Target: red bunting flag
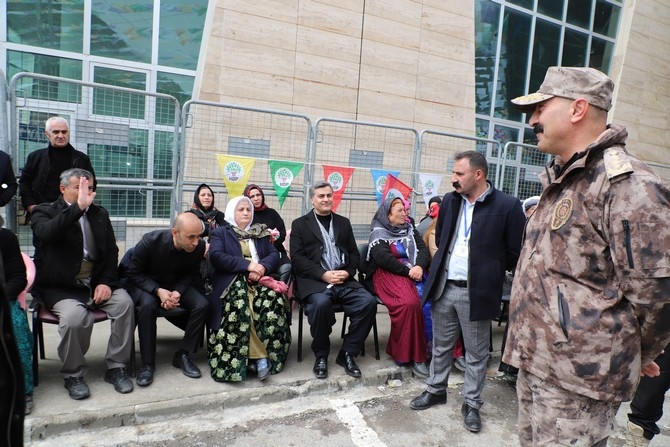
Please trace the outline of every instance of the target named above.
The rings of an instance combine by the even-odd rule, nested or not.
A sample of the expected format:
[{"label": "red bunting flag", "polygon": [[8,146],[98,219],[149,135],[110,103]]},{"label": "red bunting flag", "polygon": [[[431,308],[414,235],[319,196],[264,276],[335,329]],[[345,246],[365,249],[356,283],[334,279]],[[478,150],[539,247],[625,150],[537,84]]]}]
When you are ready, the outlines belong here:
[{"label": "red bunting flag", "polygon": [[386,198],[391,197],[393,198],[398,197],[404,198],[406,201],[411,202],[410,200],[413,189],[398,179],[398,178],[391,174],[388,173],[384,191],[382,195],[382,201],[386,200]]},{"label": "red bunting flag", "polygon": [[333,189],[333,202],[332,211],[335,212],[341,200],[346,188],[348,182],[355,169],[356,168],[328,165],[323,165],[324,175],[324,179],[332,185]]}]

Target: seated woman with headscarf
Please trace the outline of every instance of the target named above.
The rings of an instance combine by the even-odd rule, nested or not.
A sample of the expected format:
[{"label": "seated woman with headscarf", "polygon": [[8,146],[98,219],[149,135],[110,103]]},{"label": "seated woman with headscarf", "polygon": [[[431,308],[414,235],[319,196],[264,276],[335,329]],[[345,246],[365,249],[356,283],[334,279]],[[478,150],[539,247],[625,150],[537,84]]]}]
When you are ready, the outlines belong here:
[{"label": "seated woman with headscarf", "polygon": [[[213,191],[208,185],[203,183],[196,190],[194,194],[194,202],[189,212],[193,213],[201,220],[203,227],[203,231],[201,237],[207,242],[205,257],[209,249],[209,235],[215,228],[227,225],[224,213],[217,209],[214,204],[214,195]],[[209,277],[206,257],[201,261],[200,272],[203,283],[205,294],[211,293],[212,289],[211,280]]]},{"label": "seated woman with headscarf", "polygon": [[224,213],[217,209],[214,204],[214,195],[213,191],[208,185],[203,183],[196,190],[194,194],[194,202],[191,209],[189,211],[195,214],[203,223],[203,232],[201,236],[206,240],[207,240],[212,230],[220,226],[228,225],[227,224]]},{"label": "seated woman with headscarf", "polygon": [[209,296],[210,310],[208,348],[212,379],[219,381],[240,381],[246,379],[248,366],[254,364],[259,380],[265,380],[270,373],[275,374],[283,369],[291,341],[288,310],[284,298],[287,288],[285,284],[268,276],[277,268],[279,255],[270,241],[269,232],[263,224],[251,224],[253,217],[253,206],[249,198],[241,196],[230,200],[226,208],[226,220],[230,225],[216,228],[210,235],[209,257],[214,290]]},{"label": "seated woman with headscarf", "polygon": [[383,201],[372,220],[368,255],[374,290],[388,309],[391,322],[391,329],[386,351],[398,364],[410,363],[414,374],[423,378],[428,377],[429,373],[426,363],[426,341],[423,312],[420,299],[425,279],[424,273],[430,265],[430,254],[422,239],[407,220],[406,210],[401,198],[394,198]]}]

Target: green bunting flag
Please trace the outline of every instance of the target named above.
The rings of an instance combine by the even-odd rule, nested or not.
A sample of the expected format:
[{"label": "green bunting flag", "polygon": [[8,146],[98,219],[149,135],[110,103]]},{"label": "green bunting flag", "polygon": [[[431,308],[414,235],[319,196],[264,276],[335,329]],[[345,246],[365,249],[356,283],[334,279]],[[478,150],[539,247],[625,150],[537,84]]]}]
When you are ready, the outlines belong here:
[{"label": "green bunting flag", "polygon": [[294,162],[281,160],[268,160],[269,165],[274,188],[277,194],[279,204],[281,209],[290,189],[290,187],[293,181],[298,175],[305,163]]}]

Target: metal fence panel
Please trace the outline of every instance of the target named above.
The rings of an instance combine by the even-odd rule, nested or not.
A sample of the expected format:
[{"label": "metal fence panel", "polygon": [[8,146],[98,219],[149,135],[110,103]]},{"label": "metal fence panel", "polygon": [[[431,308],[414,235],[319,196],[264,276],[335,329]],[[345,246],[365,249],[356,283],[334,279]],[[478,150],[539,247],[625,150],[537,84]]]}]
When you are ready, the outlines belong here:
[{"label": "metal fence panel", "polygon": [[[18,176],[29,153],[47,146],[48,141],[44,133],[44,123],[51,116],[63,116],[70,124],[70,142],[76,149],[89,154],[98,184],[96,202],[108,209],[118,233],[117,237],[121,251],[133,245],[145,232],[155,228],[165,228],[174,213],[178,139],[180,112],[178,101],[172,96],[98,83],[91,83],[30,73],[18,73],[10,82],[10,108],[11,112],[10,133],[10,152],[16,164]],[[18,229],[19,238],[24,251],[32,251],[32,232],[28,226],[20,225]],[[18,222],[25,221],[25,212],[17,201]]]},{"label": "metal fence panel", "polygon": [[[2,79],[0,83],[0,150],[8,152],[11,157],[11,153],[9,150],[9,136],[8,132],[9,128],[9,119],[7,113],[8,87],[6,81],[5,73],[0,68],[0,76]],[[13,209],[13,203],[11,202],[4,207],[3,212],[6,225],[10,229],[15,230],[16,225],[13,224],[15,217],[15,213]],[[16,173],[15,161],[13,159],[14,170]]]},{"label": "metal fence panel", "polygon": [[182,134],[183,156],[180,161],[179,198],[179,210],[184,211],[192,207],[194,191],[202,183],[206,183],[214,190],[216,207],[224,210],[229,197],[216,155],[228,155],[252,157],[256,160],[248,181],[261,187],[265,194],[267,205],[279,211],[288,229],[294,218],[300,215],[304,205],[306,165],[294,179],[288,196],[281,209],[273,185],[268,160],[279,160],[305,163],[308,158],[312,126],[308,117],[293,113],[193,100],[185,103],[183,107],[184,120]]},{"label": "metal fence panel", "polygon": [[542,186],[539,180],[539,174],[544,171],[545,165],[551,160],[551,155],[539,151],[536,146],[512,142],[505,143],[503,158],[504,162],[502,168],[501,180],[502,190],[523,200],[529,197],[542,194]]},{"label": "metal fence panel", "polygon": [[[337,209],[337,213],[347,216],[351,221],[358,241],[367,241],[370,231],[370,222],[378,207],[371,170],[378,169],[400,171],[399,179],[417,191],[415,168],[418,143],[418,132],[412,128],[348,120],[321,118],[315,121],[315,134],[310,162],[313,173],[313,179],[323,179],[322,165],[346,166],[355,168],[346,188],[344,196]],[[413,205],[420,196],[414,195]],[[306,211],[312,206],[308,201]]]}]

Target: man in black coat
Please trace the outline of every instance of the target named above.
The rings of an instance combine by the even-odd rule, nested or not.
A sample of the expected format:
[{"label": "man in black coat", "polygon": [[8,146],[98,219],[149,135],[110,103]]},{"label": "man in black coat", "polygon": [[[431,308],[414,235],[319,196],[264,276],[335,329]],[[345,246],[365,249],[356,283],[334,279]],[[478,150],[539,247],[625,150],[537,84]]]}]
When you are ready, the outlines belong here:
[{"label": "man in black coat", "polygon": [[506,270],[514,271],[519,256],[525,217],[518,199],[498,190],[487,181],[488,164],[483,155],[475,151],[465,151],[455,155],[452,182],[455,191],[445,195],[441,203],[436,226],[436,242],[438,249],[433,259],[422,299],[422,306],[428,299],[432,300],[431,313],[433,328],[433,356],[426,391],[411,401],[410,407],[415,410],[424,410],[436,404],[446,404],[448,379],[453,362],[452,352],[458,337],[462,332],[466,363],[465,380],[462,393],[464,400],[461,411],[466,429],[478,433],[481,429],[479,410],[483,404],[482,394],[489,355],[491,320],[500,314],[502,291]]},{"label": "man in black coat", "polygon": [[87,368],[85,355],[89,347],[94,320],[91,309],[98,308],[106,312],[111,322],[111,330],[106,357],[107,371],[104,380],[113,384],[117,392],[128,393],[134,389],[126,369],[131,353],[134,328],[134,308],[132,300],[125,290],[120,287],[117,276],[118,250],[108,211],[92,203],[96,194],[93,190],[93,174],[78,168],[64,171],[60,177],[61,196],[54,202],[37,205],[33,210],[32,227],[35,239],[40,244],[42,261],[37,267],[34,289],[39,290],[42,301],[59,319],[59,333],[62,339],[57,350],[63,364],[61,370],[70,397],[74,399],[85,399],[91,394],[83,378]]},{"label": "man in black coat", "polygon": [[193,213],[187,212],[178,215],[172,229],[158,230],[147,233],[124,257],[119,268],[127,288],[137,307],[137,320],[142,361],[143,365],[136,379],[138,386],[147,386],[152,383],[155,370],[156,342],[156,320],[159,307],[165,310],[182,308],[188,311],[187,319],[169,317],[170,321],[186,330],[179,349],[174,355],[173,366],[180,368],[185,375],[192,378],[201,377],[200,369],[191,361],[190,353],[195,352],[202,333],[208,306],[208,302],[202,293],[202,280],[200,274],[200,263],[205,253],[205,242],[200,237],[202,226],[200,219]]},{"label": "man in black coat", "polygon": [[60,195],[59,183],[61,173],[71,168],[79,168],[89,171],[93,176],[91,183],[95,191],[95,174],[89,157],[82,152],[76,150],[70,143],[70,134],[68,122],[63,117],[50,117],[45,124],[45,134],[49,141],[48,147],[30,153],[22,170],[19,180],[19,193],[23,207],[31,214],[35,206],[42,203],[49,203],[57,200]]},{"label": "man in black coat", "polygon": [[318,182],[310,187],[310,196],[314,209],[293,221],[290,242],[291,260],[296,282],[296,293],[303,302],[313,339],[312,348],[316,358],[313,370],[316,377],[320,379],[326,378],[328,374],[327,362],[330,349],[330,336],[335,319],[333,304],[341,305],[350,320],[349,330],[345,337],[336,361],[351,377],[361,377],[361,372],[355,362],[355,357],[359,353],[372,326],[375,317],[377,304],[375,298],[354,279],[359,263],[359,254],[350,221],[346,218],[332,212],[333,198],[333,187],[327,182]]}]

